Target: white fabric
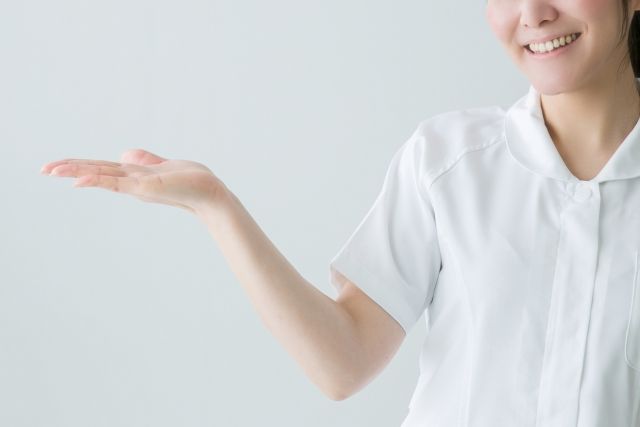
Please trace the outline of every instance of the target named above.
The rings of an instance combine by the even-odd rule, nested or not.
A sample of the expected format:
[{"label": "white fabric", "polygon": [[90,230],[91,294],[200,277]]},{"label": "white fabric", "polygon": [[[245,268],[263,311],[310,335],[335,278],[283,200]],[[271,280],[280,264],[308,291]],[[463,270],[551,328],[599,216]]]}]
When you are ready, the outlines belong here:
[{"label": "white fabric", "polygon": [[640,282],[637,278],[640,244],[640,120],[594,179],[580,181],[566,167],[545,126],[540,105],[540,94],[530,85],[528,93],[506,110],[497,106],[442,113],[423,121],[392,158],[381,191],[370,210],[330,263],[330,280],[337,290],[341,288],[339,272],[362,289],[409,332],[424,312],[427,332],[419,360],[420,375],[402,427],[567,427],[640,426]]}]

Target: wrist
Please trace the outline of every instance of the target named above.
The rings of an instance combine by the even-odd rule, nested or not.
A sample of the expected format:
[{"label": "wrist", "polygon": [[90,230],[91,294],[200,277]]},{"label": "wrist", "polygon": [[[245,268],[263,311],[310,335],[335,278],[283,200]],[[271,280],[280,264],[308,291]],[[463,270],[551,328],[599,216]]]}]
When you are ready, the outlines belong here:
[{"label": "wrist", "polygon": [[212,183],[210,191],[194,209],[195,214],[208,225],[218,224],[231,208],[237,199],[235,196],[223,182],[217,180],[216,182]]}]

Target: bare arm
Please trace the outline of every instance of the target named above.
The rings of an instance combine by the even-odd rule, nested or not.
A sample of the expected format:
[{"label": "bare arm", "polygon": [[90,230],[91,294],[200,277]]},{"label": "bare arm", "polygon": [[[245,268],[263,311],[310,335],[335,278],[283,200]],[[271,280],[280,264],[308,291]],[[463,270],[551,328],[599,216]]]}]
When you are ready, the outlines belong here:
[{"label": "bare arm", "polygon": [[337,299],[338,303],[347,310],[356,324],[356,330],[361,349],[360,358],[357,365],[358,370],[357,381],[344,385],[343,395],[346,397],[351,396],[371,382],[389,363],[401,345],[406,335],[402,326],[381,307],[365,293],[360,290],[355,284],[338,273],[344,284],[340,294]]},{"label": "bare arm", "polygon": [[344,286],[337,300],[332,300],[304,279],[274,246],[236,197],[205,165],[193,161],[166,159],[142,149],[124,151],[120,162],[89,159],[65,159],[44,164],[42,173],[63,177],[76,177],[76,187],[98,187],[118,193],[128,194],[146,202],[161,203],[184,209],[203,220],[266,326],[303,369],[309,378],[330,398],[340,400],[350,396],[372,380],[390,360],[404,338],[404,330],[391,316],[346,278],[340,276]]},{"label": "bare arm", "polygon": [[209,209],[203,209],[200,215],[266,326],[303,369],[309,378],[326,394],[334,400],[342,400],[363,387],[387,364],[404,338],[404,331],[396,321],[350,282],[344,288],[337,301],[332,300],[305,280],[274,246],[236,197],[227,190],[223,201],[219,201]]}]

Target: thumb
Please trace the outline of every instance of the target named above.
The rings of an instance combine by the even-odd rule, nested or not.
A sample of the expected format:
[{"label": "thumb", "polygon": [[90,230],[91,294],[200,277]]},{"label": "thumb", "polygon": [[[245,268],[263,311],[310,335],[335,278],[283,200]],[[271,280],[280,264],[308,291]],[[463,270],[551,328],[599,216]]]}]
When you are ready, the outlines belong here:
[{"label": "thumb", "polygon": [[151,165],[160,163],[168,160],[143,149],[132,149],[124,152],[121,157],[121,163],[130,163],[140,165]]}]

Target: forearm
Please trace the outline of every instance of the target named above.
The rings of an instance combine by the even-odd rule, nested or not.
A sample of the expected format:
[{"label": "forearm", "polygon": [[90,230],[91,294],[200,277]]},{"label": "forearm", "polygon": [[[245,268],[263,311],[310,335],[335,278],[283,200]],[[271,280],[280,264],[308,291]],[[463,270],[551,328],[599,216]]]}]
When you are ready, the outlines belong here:
[{"label": "forearm", "polygon": [[335,399],[342,398],[341,392],[357,381],[357,361],[360,347],[356,338],[355,324],[346,310],[303,278],[272,243],[233,193],[227,190],[221,199],[204,208],[198,214],[217,243],[231,269],[238,279],[267,328],[285,348],[302,368],[308,377],[328,396]]}]

